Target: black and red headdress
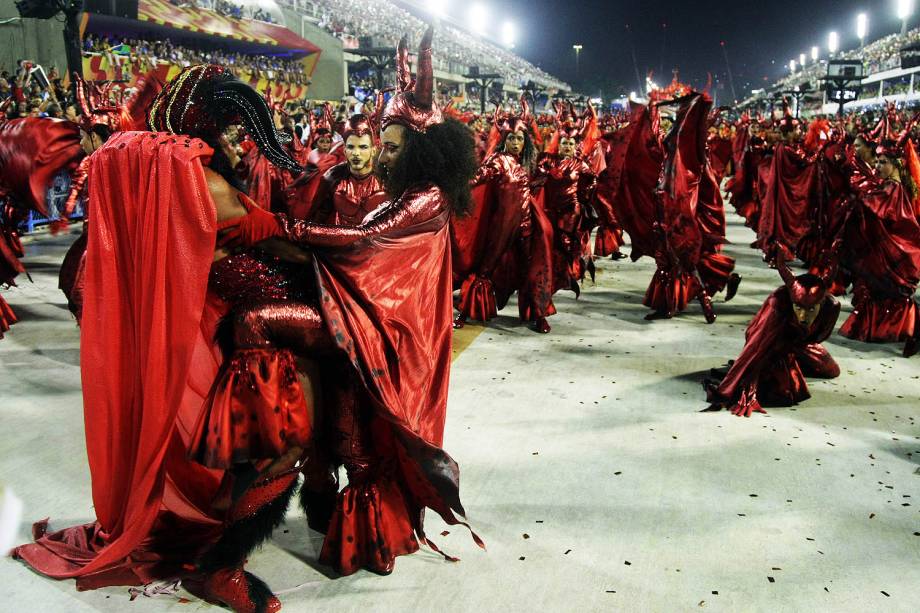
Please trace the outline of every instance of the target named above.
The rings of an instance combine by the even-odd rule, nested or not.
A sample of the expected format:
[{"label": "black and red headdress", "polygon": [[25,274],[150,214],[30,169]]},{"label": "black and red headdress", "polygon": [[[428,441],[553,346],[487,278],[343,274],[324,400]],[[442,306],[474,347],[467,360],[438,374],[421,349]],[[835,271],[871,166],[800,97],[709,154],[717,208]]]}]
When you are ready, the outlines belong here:
[{"label": "black and red headdress", "polygon": [[157,96],[148,113],[148,128],[154,131],[168,132],[201,138],[210,143],[214,144],[229,125],[241,124],[271,164],[298,173],[304,170],[290,155],[281,142],[291,138],[275,130],[272,112],[263,96],[250,86],[238,80],[224,67],[213,65],[196,65],[184,69],[169,82]]}]

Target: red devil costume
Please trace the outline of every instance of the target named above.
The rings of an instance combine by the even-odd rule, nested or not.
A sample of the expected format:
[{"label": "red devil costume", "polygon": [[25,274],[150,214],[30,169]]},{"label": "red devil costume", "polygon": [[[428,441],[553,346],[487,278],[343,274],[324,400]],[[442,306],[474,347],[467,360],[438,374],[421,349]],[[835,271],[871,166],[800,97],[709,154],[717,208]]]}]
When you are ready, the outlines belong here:
[{"label": "red devil costume", "polygon": [[[362,176],[352,173],[348,161],[337,164],[323,173],[317,168],[311,176],[305,176],[294,184],[288,197],[291,217],[298,219],[305,219],[329,225],[359,226],[365,217],[388,199],[381,181],[372,171]],[[348,119],[343,134],[343,140],[346,144],[350,136],[370,136],[373,144],[377,136],[372,119],[362,114],[357,114]]]},{"label": "red devil costume", "polygon": [[[917,305],[913,297],[920,279],[920,229],[913,195],[902,182],[889,179],[878,185],[868,184],[856,201],[844,231],[844,264],[853,275],[853,311],[841,328],[842,335],[859,340],[874,342],[894,342],[908,340],[916,336],[920,322]],[[877,150],[877,155],[901,166],[902,180],[920,181],[920,164],[906,133],[897,141],[884,141]]]},{"label": "red devil costume", "polygon": [[753,412],[766,413],[762,406],[789,406],[810,398],[805,377],[832,378],[839,376],[840,368],[821,344],[832,332],[839,314],[840,305],[827,291],[827,275],[820,277],[810,274],[795,277],[787,267],[781,252],[777,265],[785,284],[771,293],[746,330],[744,347],[738,358],[731,363],[727,373],[712,372],[720,377],[720,381],[707,380],[705,384],[712,409],[727,407],[736,415],[749,417]]},{"label": "red devil costume", "polygon": [[[220,316],[251,301],[291,299],[284,275],[244,252],[215,261],[215,241],[219,229],[214,180],[204,170],[219,153],[204,141],[181,134],[198,133],[214,144],[228,124],[238,121],[265,137],[256,141],[268,157],[294,171],[296,163],[285,155],[271,128],[270,113],[261,96],[218,66],[195,66],[184,70],[157,96],[150,111],[150,127],[159,132],[119,132],[92,156],[89,171],[90,205],[81,350],[86,434],[97,522],[45,535],[46,521],[35,525],[36,543],[17,548],[13,554],[52,578],[76,578],[81,588],[140,583],[183,575],[186,586],[208,599],[248,613],[277,611],[281,605],[262,582],[242,570],[244,558],[281,521],[299,470],[261,470],[309,437],[305,402],[288,353],[254,346],[248,363],[240,358],[245,337],[235,333],[236,356],[227,363],[213,341]],[[219,366],[244,383],[223,397]],[[215,427],[216,441],[202,434],[201,422]],[[231,413],[223,423],[213,417],[228,405]]]},{"label": "red devil costume", "polygon": [[[340,372],[358,384],[352,387],[333,380],[334,406],[330,406],[330,442],[334,463],[346,466],[349,484],[337,495],[332,516],[314,524],[327,531],[320,559],[345,575],[364,568],[383,574],[391,572],[397,556],[414,552],[425,537],[422,521],[424,507],[432,508],[449,524],[460,523],[454,513],[464,514],[459,498],[459,468],[442,447],[451,355],[450,204],[439,186],[424,182],[410,187],[402,195],[380,207],[358,227],[329,226],[263,214],[240,226],[240,238],[251,244],[269,236],[280,236],[312,249],[320,293],[322,328],[348,363]],[[406,38],[399,43],[397,59],[397,91],[384,110],[381,127],[400,125],[421,137],[440,128],[442,113],[433,100],[433,79],[430,29],[421,41],[416,80],[410,75]],[[314,492],[303,493],[308,518],[317,499]]]},{"label": "red devil costume", "polygon": [[[561,104],[557,108],[557,127],[552,142],[538,160],[531,186],[532,191],[538,196],[542,195],[546,214],[553,227],[553,290],[570,289],[579,294],[579,284],[584,278],[586,271],[594,269],[588,245],[595,215],[591,204],[593,200],[596,183],[596,176],[584,159],[583,151],[592,152],[597,139],[591,137],[585,142],[586,125],[575,118],[573,108],[566,114]],[[559,141],[565,139],[575,140],[582,151],[565,157],[559,153]]]},{"label": "red devil costume", "polygon": [[542,193],[535,199],[531,193],[529,172],[521,163],[521,157],[504,150],[494,150],[505,142],[509,135],[519,133],[524,136],[524,150],[521,155],[533,154],[533,139],[531,135],[529,105],[522,97],[520,114],[501,117],[501,108],[496,109],[488,154],[473,180],[474,211],[467,217],[453,221],[452,229],[454,286],[461,292],[455,326],[461,327],[467,319],[487,321],[497,315],[497,311],[503,308],[512,294],[517,290],[520,320],[531,323],[536,331],[543,333],[551,331],[545,317],[554,314],[552,267],[552,226],[544,210]]}]

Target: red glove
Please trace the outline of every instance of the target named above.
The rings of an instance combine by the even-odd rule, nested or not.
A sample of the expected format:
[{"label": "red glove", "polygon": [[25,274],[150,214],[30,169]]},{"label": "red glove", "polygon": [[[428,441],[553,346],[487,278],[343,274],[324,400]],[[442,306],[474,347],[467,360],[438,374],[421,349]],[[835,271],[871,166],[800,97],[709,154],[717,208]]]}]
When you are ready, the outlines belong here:
[{"label": "red glove", "polygon": [[239,193],[239,201],[249,214],[239,219],[239,223],[229,231],[221,241],[221,245],[238,246],[252,246],[264,240],[283,235],[282,227],[277,216],[261,208],[244,194]]}]

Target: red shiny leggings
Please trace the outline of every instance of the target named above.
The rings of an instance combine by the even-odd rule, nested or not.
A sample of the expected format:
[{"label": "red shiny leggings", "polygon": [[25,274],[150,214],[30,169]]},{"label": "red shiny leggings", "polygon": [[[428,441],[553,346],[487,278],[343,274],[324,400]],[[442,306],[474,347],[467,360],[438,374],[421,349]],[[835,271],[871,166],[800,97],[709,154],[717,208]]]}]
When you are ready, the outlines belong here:
[{"label": "red shiny leggings", "polygon": [[234,341],[237,349],[269,348],[283,348],[305,357],[312,354],[328,352],[334,350],[334,344],[317,308],[312,305],[294,301],[279,301],[243,308],[236,312],[234,323]]}]

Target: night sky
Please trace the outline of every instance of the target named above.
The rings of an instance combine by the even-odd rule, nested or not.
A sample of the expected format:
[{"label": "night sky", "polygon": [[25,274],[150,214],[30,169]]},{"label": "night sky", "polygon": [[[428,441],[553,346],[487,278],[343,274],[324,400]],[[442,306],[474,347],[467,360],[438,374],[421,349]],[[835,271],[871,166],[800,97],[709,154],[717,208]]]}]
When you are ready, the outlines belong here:
[{"label": "night sky", "polygon": [[[737,95],[742,98],[757,88],[784,75],[789,61],[802,53],[810,54],[811,45],[819,45],[825,58],[828,31],[837,30],[842,51],[856,46],[855,17],[861,11],[869,15],[869,41],[900,30],[893,0],[774,0],[770,1],[656,0],[483,0],[490,8],[494,23],[499,25],[507,14],[519,26],[517,53],[589,94],[603,93],[608,96],[640,89],[630,50],[633,43],[639,75],[643,81],[647,70],[654,70],[659,85],[670,80],[672,68],[679,69],[682,80],[698,87],[705,86],[708,72],[712,72],[719,98],[730,93],[720,41],[725,41]],[[459,19],[471,2],[454,0],[449,13]],[[581,43],[580,78],[575,75],[575,57],[572,44]],[[915,14],[908,25],[920,25],[920,15]]]}]

